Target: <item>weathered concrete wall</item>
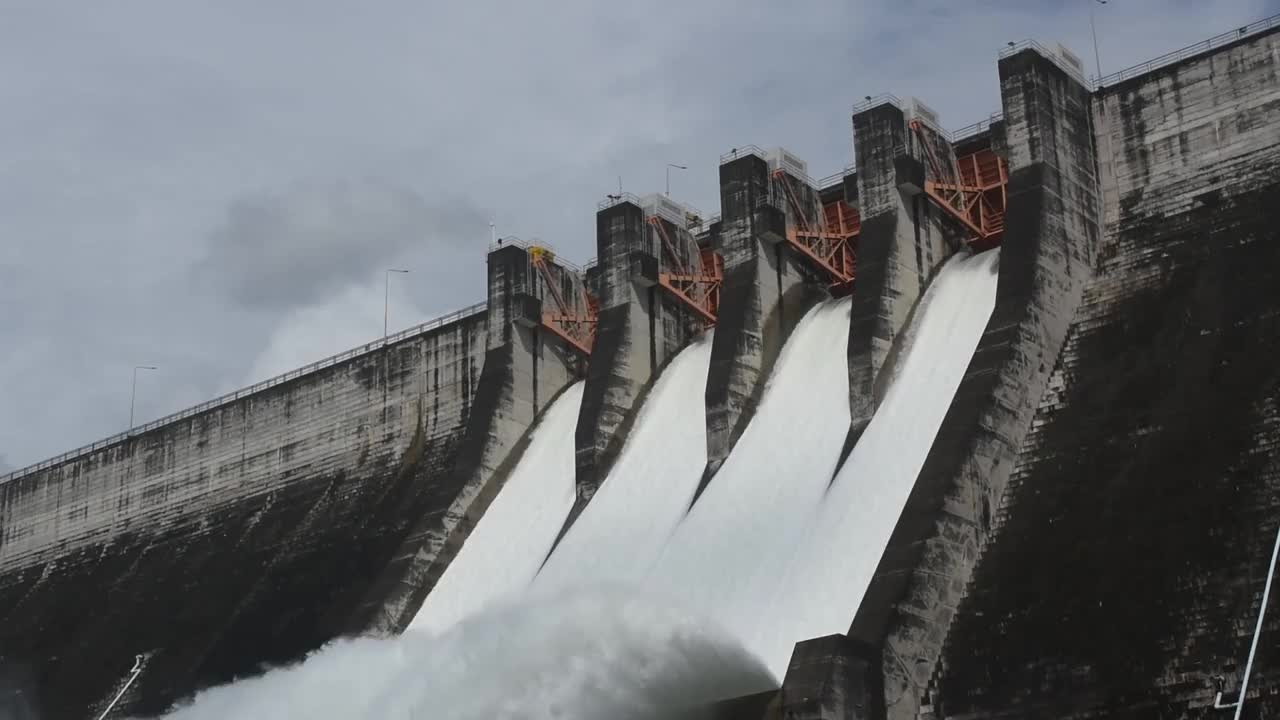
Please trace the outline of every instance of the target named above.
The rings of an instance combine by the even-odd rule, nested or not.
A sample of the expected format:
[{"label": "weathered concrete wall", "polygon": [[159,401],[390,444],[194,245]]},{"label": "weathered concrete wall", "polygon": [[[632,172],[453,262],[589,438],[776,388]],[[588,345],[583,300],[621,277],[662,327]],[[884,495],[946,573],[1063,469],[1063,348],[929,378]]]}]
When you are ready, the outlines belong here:
[{"label": "weathered concrete wall", "polygon": [[857,272],[852,298],[849,344],[850,402],[855,432],[869,421],[881,396],[876,382],[897,336],[938,265],[950,254],[946,230],[939,211],[925,196],[904,189],[896,166],[901,158],[923,159],[921,151],[909,137],[903,109],[887,101],[854,114],[853,123],[857,167],[856,178],[861,227],[857,247]]},{"label": "weathered concrete wall", "polygon": [[[398,634],[406,628],[505,482],[508,473],[520,457],[526,435],[540,412],[573,380],[581,360],[565,343],[539,326],[543,305],[552,303],[545,279],[531,266],[528,248],[509,244],[491,251],[488,258],[487,348],[474,403],[454,467],[442,478],[420,478],[420,482],[429,483],[434,500],[427,511],[412,518],[417,522],[349,622],[349,633]],[[574,272],[553,264],[553,273]]]},{"label": "weathered concrete wall", "polygon": [[707,409],[709,474],[717,470],[753,415],[764,383],[787,337],[808,308],[827,293],[818,283],[804,281],[813,277],[811,270],[784,247],[788,208],[774,188],[767,161],[758,154],[747,153],[720,165],[722,219],[719,246],[725,265],[720,309],[713,341],[706,397]]},{"label": "weathered concrete wall", "polygon": [[[648,221],[650,217],[636,201],[625,200],[601,209],[597,215],[597,245],[600,271],[598,285],[600,304],[598,330],[588,370],[576,433],[576,467],[579,505],[588,502],[620,453],[634,417],[633,409],[658,372],[704,325],[657,284],[659,272],[671,272],[657,228]],[[684,263],[694,260],[689,250],[697,246],[688,230],[654,214]]]},{"label": "weathered concrete wall", "polygon": [[[1236,697],[1280,515],[1280,214],[1280,35],[1273,32],[1105,89],[1093,106],[1104,188],[1106,233],[1095,278],[1089,285],[1045,392],[1037,393],[1036,419],[1021,446],[1003,505],[993,507],[996,533],[987,545],[947,642],[937,695],[940,715],[988,718],[1214,717],[1212,677],[1223,675],[1229,701]],[[1280,715],[1280,605],[1273,593],[1244,717]]]},{"label": "weathered concrete wall", "polygon": [[1000,69],[1010,169],[1008,200],[996,308],[859,608],[850,635],[883,649],[884,696],[890,718],[914,718],[962,591],[1004,489],[1018,445],[1030,426],[1035,402],[1043,390],[1091,268],[1100,230],[1087,90],[1038,52],[1027,50],[1001,60]]},{"label": "weathered concrete wall", "polygon": [[452,468],[476,392],[485,339],[485,314],[475,312],[434,330],[355,357],[0,485],[0,664],[35,675],[42,718],[84,718],[125,677],[136,653],[149,653],[148,667],[125,699],[127,712],[154,713],[196,688],[292,659],[335,636],[419,515],[439,510],[444,501],[434,490]]}]

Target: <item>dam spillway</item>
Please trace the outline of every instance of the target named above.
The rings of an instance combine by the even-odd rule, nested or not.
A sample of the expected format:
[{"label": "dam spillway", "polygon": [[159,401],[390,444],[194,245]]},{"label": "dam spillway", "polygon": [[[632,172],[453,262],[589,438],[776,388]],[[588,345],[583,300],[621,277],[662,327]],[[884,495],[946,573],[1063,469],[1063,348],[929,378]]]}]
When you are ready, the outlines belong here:
[{"label": "dam spillway", "polygon": [[[548,595],[573,583],[569,554],[610,548],[575,538],[605,537],[612,517],[634,508],[634,537],[671,533],[662,553],[646,538],[636,569],[598,558],[582,570],[616,581],[643,575],[693,606],[723,608],[711,656],[726,656],[725,636],[760,657],[780,686],[733,707],[739,717],[761,717],[769,706],[808,717],[854,717],[853,704],[893,718],[1127,715],[1152,706],[1195,715],[1239,690],[1280,505],[1274,362],[1276,169],[1280,162],[1276,24],[1266,21],[1096,84],[1085,80],[1070,53],[1030,43],[1007,48],[998,61],[1003,110],[996,121],[948,134],[923,102],[880,96],[853,109],[856,167],[832,183],[813,182],[789,152],[742,148],[721,160],[721,216],[692,222],[658,196],[609,200],[596,216],[600,264],[578,269],[534,242],[491,248],[485,305],[0,480],[0,676],[33,718],[95,717],[123,687],[135,654],[144,659],[113,716],[160,714],[196,690],[298,659],[339,635],[402,633],[467,550],[470,534],[500,514],[552,406],[581,391],[570,464],[540,498],[559,513],[523,552],[542,565]],[[999,259],[992,307],[940,419],[913,418],[913,429],[938,421],[910,485],[882,495],[864,468],[889,448],[878,436],[919,348],[911,336],[956,249],[998,237]],[[824,338],[845,372],[811,410],[836,424],[801,433],[817,450],[789,460],[803,478],[758,495],[723,490],[794,446],[760,452],[762,423],[800,432],[808,418],[772,418],[770,378],[783,379],[808,321],[847,312],[842,341]],[[666,379],[702,401],[703,454],[692,443],[670,448],[680,472],[636,470],[628,446],[648,442],[646,410],[666,402]],[[1265,622],[1245,706],[1262,713],[1276,706],[1275,614]],[[833,579],[814,547],[874,525],[881,545],[850,556],[847,576]],[[641,506],[642,494],[611,500],[613,479],[659,473],[671,497]],[[962,217],[939,187],[973,186],[972,199],[997,217]],[[717,583],[701,561],[744,579],[741,594]],[[872,507],[886,508],[864,519],[815,509]],[[761,606],[779,608],[779,619],[752,626]],[[844,250],[856,250],[856,277],[848,283]],[[735,566],[731,549],[761,559]]]}]

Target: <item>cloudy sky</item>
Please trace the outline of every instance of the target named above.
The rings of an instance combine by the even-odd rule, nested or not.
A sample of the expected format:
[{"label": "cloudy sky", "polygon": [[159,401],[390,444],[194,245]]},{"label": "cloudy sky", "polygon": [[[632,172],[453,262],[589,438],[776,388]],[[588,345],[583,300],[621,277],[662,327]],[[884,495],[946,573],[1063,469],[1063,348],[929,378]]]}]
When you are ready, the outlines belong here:
[{"label": "cloudy sky", "polygon": [[[718,211],[717,156],[737,144],[784,145],[807,160],[815,178],[835,172],[851,161],[849,107],[854,99],[885,92],[921,97],[952,127],[966,126],[1000,107],[994,54],[1007,41],[1029,37],[1063,42],[1092,64],[1088,0],[710,0],[703,2],[422,2],[120,0],[112,3],[0,0],[0,467],[18,467],[125,429],[134,365],[159,366],[138,378],[137,415],[140,423],[381,335],[384,268],[411,269],[391,279],[392,331],[483,299],[484,254],[492,221],[501,234],[542,238],[580,262],[594,255],[594,204],[619,183],[636,194],[662,189],[667,161],[691,167],[672,176],[673,196],[712,212]],[[1102,70],[1109,72],[1280,11],[1280,0],[1112,0],[1096,9]]]}]

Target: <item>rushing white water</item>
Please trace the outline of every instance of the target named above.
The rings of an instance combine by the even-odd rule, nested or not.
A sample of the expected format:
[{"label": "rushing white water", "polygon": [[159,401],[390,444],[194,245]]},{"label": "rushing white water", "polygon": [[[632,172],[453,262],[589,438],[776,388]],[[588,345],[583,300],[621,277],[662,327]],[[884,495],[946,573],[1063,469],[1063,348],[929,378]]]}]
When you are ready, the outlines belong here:
[{"label": "rushing white water", "polygon": [[994,306],[998,252],[949,261],[930,288],[908,333],[911,342],[885,398],[840,472],[832,480],[850,423],[846,356],[850,306],[847,300],[824,303],[805,316],[781,354],[755,416],[706,491],[686,514],[706,462],[703,397],[710,351],[709,337],[683,352],[658,380],[614,469],[536,579],[530,584],[573,501],[573,436],[583,388],[573,387],[547,411],[520,463],[404,636],[395,639],[339,641],[301,664],[203,693],[171,716],[176,720],[252,717],[340,719],[383,718],[631,718],[684,717],[676,709],[764,689],[781,679],[796,641],[846,631],[930,449]]},{"label": "rushing white water", "polygon": [[192,702],[168,715],[171,720],[236,720],[256,718],[279,720],[381,720],[624,719],[685,717],[684,708],[767,688],[772,681],[761,665],[706,619],[684,612],[670,602],[635,593],[578,592],[512,604],[500,602],[437,635],[412,629],[397,638],[340,640],[310,656],[305,662],[198,694]]},{"label": "rushing white water", "polygon": [[537,572],[550,550],[574,501],[574,434],[584,388],[580,381],[561,393],[534,430],[526,452],[414,618],[411,628],[440,631],[501,598],[524,589]]},{"label": "rushing white water", "polygon": [[931,285],[910,334],[908,351],[881,403],[814,516],[805,522],[808,532],[801,551],[778,584],[789,589],[788,614],[795,619],[792,631],[797,639],[847,632],[849,627],[994,309],[999,250],[972,257],[957,257],[949,261]]},{"label": "rushing white water", "polygon": [[[808,521],[833,476],[850,424],[847,359],[850,301],[830,301],[815,308],[799,324],[780,355],[756,413],[734,449],[666,546],[646,584],[716,618],[780,678],[797,636],[785,605],[788,596],[803,590],[782,587],[779,582],[793,558]],[[702,436],[670,435],[669,445],[704,442]]]},{"label": "rushing white water", "polygon": [[705,435],[705,390],[712,340],[710,332],[680,353],[662,373],[643,405],[634,428],[609,475],[569,531],[534,582],[537,590],[604,583],[640,583],[692,502],[707,459]]}]

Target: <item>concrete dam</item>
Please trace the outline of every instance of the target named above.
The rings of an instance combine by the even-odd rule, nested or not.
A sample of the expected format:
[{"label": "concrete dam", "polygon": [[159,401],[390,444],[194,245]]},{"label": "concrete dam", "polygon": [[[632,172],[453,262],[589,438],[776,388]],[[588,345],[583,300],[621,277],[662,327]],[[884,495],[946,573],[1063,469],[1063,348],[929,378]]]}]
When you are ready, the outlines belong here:
[{"label": "concrete dam", "polygon": [[788,150],[738,146],[720,158],[720,214],[708,216],[665,195],[610,195],[597,209],[597,259],[579,268],[544,243],[504,238],[489,249],[486,302],[0,478],[0,718],[447,717],[967,718],[1268,717],[1280,714],[1280,610],[1271,588],[1280,521],[1280,16],[1091,82],[1070,50],[1030,42],[1008,46],[997,60],[1003,106],[985,122],[951,132],[922,100],[881,95],[852,108],[855,166],[820,181]]}]

